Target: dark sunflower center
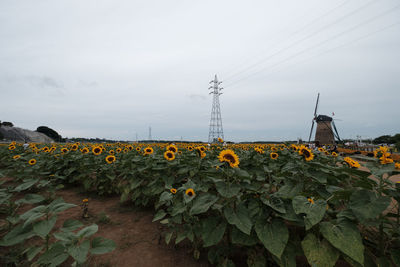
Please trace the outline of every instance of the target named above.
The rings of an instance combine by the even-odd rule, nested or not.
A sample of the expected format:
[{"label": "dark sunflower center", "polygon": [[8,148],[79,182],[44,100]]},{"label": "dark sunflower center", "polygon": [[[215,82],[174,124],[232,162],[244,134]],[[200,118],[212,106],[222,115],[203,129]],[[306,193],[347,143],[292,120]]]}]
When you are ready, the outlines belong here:
[{"label": "dark sunflower center", "polygon": [[303,153],[306,158],[310,157],[310,155],[311,155],[309,151],[305,149],[303,149]]},{"label": "dark sunflower center", "polygon": [[192,196],[193,194],[190,190],[188,193],[189,196]]},{"label": "dark sunflower center", "polygon": [[234,163],[235,161],[235,157],[234,159],[233,155],[229,154],[225,154],[227,155],[224,155],[224,159],[228,160],[230,162]]},{"label": "dark sunflower center", "polygon": [[95,153],[99,153],[100,151],[99,147],[98,149],[97,147],[94,151]]},{"label": "dark sunflower center", "polygon": [[174,157],[173,156],[173,154],[171,153],[167,153],[167,157],[170,158]]}]

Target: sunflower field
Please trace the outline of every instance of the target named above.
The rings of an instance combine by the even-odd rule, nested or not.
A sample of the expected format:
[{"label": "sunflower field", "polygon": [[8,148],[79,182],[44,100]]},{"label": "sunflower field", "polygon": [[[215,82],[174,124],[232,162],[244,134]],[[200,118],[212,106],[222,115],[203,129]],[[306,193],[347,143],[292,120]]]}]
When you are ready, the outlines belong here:
[{"label": "sunflower field", "polygon": [[382,147],[375,152],[375,158],[365,163],[321,149],[312,151],[304,145],[226,144],[221,143],[209,145],[192,143],[162,144],[85,144],[30,144],[28,148],[16,143],[0,146],[0,168],[1,176],[11,177],[22,186],[29,184],[51,183],[57,186],[70,184],[82,186],[86,191],[95,192],[100,195],[119,195],[122,202],[131,202],[134,206],[154,208],[154,220],[165,226],[164,239],[167,244],[185,242],[190,244],[195,258],[205,257],[214,266],[233,266],[244,263],[250,266],[295,266],[301,260],[312,266],[334,266],[340,262],[346,262],[351,266],[400,266],[400,183],[391,182],[390,176],[400,174],[400,164],[393,161],[386,148]]}]

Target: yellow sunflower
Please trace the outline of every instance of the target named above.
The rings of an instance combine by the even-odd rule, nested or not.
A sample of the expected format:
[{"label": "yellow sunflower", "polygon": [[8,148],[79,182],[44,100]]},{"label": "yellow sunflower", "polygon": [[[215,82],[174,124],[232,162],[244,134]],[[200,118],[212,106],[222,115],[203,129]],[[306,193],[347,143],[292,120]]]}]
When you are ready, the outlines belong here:
[{"label": "yellow sunflower", "polygon": [[18,155],[16,155],[12,157],[14,158],[12,159],[18,159],[22,156]]},{"label": "yellow sunflower", "polygon": [[170,191],[172,194],[176,194],[177,190],[178,189],[172,188],[171,187]]},{"label": "yellow sunflower", "polygon": [[187,148],[189,151],[193,151],[193,147],[192,146],[188,146]]},{"label": "yellow sunflower", "polygon": [[108,155],[105,159],[108,164],[110,164],[116,161],[116,157],[113,155]]},{"label": "yellow sunflower", "polygon": [[168,145],[166,149],[167,150],[172,152],[175,153],[179,150],[178,149],[174,144],[170,144],[172,145]]},{"label": "yellow sunflower", "polygon": [[270,154],[270,158],[274,160],[276,160],[279,156],[277,153],[273,152],[271,153]]},{"label": "yellow sunflower", "polygon": [[152,147],[146,147],[144,150],[144,155],[151,155],[154,151]]},{"label": "yellow sunflower", "polygon": [[332,156],[335,157],[339,156],[338,155],[336,152],[332,152]]},{"label": "yellow sunflower", "polygon": [[16,147],[14,145],[10,145],[9,148],[9,150],[14,150]]},{"label": "yellow sunflower", "polygon": [[76,151],[78,148],[79,147],[78,144],[73,144],[71,147],[72,152],[73,151]]},{"label": "yellow sunflower", "polygon": [[218,138],[218,142],[223,143],[224,142],[222,138]]},{"label": "yellow sunflower", "polygon": [[314,202],[313,198],[308,198],[307,200],[310,204],[314,204]]},{"label": "yellow sunflower", "polygon": [[100,155],[102,152],[102,148],[98,146],[96,146],[92,148],[92,153],[95,155]]},{"label": "yellow sunflower", "polygon": [[195,194],[194,190],[191,188],[190,188],[186,190],[185,193],[187,195],[190,197],[194,196]]},{"label": "yellow sunflower", "polygon": [[62,147],[61,152],[65,153],[69,151],[68,148],[63,148]]},{"label": "yellow sunflower", "polygon": [[218,158],[220,161],[221,162],[228,162],[231,167],[238,167],[239,163],[239,159],[238,157],[233,150],[228,149],[226,150],[221,151],[218,157]]},{"label": "yellow sunflower", "polygon": [[118,153],[119,153],[123,150],[121,148],[117,148],[116,151]]},{"label": "yellow sunflower", "polygon": [[79,151],[81,151],[81,153],[85,154],[89,153],[89,149],[86,147],[85,147]]},{"label": "yellow sunflower", "polygon": [[31,159],[28,161],[29,165],[35,165],[37,163],[36,159]]},{"label": "yellow sunflower", "polygon": [[396,162],[398,163],[395,163],[395,167],[396,169],[400,169],[400,162]]},{"label": "yellow sunflower", "polygon": [[306,161],[310,161],[314,158],[314,154],[312,153],[310,149],[309,149],[303,145],[299,148],[299,154],[303,156],[304,157]]},{"label": "yellow sunflower", "polygon": [[175,154],[171,151],[168,151],[164,152],[164,158],[169,161],[171,161],[175,159]]},{"label": "yellow sunflower", "polygon": [[140,152],[139,151],[142,149],[140,147],[136,147],[136,151]]}]

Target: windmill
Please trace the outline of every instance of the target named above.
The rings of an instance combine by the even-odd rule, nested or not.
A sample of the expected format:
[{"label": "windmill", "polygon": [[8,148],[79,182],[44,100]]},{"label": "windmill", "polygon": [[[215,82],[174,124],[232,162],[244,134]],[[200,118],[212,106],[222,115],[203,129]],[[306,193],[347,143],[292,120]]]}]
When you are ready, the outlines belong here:
[{"label": "windmill", "polygon": [[334,144],[336,143],[335,139],[337,139],[337,141],[341,142],[338,132],[333,119],[330,117],[326,115],[317,115],[318,106],[319,102],[319,96],[320,94],[318,93],[315,109],[314,113],[314,117],[312,120],[312,124],[308,141],[310,142],[312,135],[315,121],[317,123],[317,127],[315,135],[315,143],[321,144]]}]

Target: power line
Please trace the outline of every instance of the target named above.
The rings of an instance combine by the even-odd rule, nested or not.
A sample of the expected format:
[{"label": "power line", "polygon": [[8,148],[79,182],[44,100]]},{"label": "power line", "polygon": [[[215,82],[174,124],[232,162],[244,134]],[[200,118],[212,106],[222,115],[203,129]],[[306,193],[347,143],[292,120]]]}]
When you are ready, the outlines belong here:
[{"label": "power line", "polygon": [[324,26],[310,34],[291,44],[281,49],[276,52],[257,62],[245,68],[241,71],[229,76],[223,80],[227,81],[231,79],[236,76],[240,75],[272,58],[277,55],[278,55],[287,50],[307,40],[326,29],[332,26],[353,15],[361,11],[372,4],[378,0],[372,0],[358,8],[343,16]]},{"label": "power line", "polygon": [[[385,15],[394,11],[399,8],[400,8],[400,4],[392,8],[359,24],[349,29],[325,40],[315,45],[302,50],[301,51],[278,62],[268,67],[272,68],[277,66],[291,59],[303,54],[308,51],[322,45],[343,35],[353,31],[360,27],[361,27]],[[266,70],[268,68],[262,68],[262,69],[240,79],[236,81],[227,84],[226,87],[231,86],[251,77],[257,74]]]},{"label": "power line", "polygon": [[[309,27],[322,18],[323,18],[335,11],[341,7],[352,1],[353,0],[346,0],[338,5],[319,16],[308,23],[304,26],[298,29],[290,34],[289,38],[286,38],[284,42],[288,41],[292,36],[296,35]],[[226,77],[233,76],[228,74],[233,72],[239,70],[246,61],[250,61],[251,60],[248,56],[247,60],[242,61],[242,64],[237,65],[233,68],[229,69],[224,75]],[[300,17],[303,17],[307,14],[305,14]]]}]

